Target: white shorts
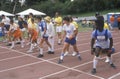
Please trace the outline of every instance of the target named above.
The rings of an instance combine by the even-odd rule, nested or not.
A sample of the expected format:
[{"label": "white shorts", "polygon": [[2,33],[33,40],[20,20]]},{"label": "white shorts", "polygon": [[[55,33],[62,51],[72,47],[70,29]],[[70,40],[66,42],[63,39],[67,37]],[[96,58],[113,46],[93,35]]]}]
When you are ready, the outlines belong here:
[{"label": "white shorts", "polygon": [[62,32],[63,29],[62,26],[57,26],[56,28],[56,32]]}]

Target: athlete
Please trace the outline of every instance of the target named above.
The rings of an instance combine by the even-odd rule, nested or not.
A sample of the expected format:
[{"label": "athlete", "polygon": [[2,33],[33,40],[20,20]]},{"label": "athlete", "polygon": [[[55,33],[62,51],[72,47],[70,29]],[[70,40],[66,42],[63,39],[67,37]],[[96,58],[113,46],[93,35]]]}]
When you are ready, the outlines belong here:
[{"label": "athlete", "polygon": [[77,52],[77,55],[76,55],[80,61],[81,59],[80,54],[76,45],[76,34],[77,32],[75,27],[71,22],[69,17],[64,17],[63,20],[64,24],[63,29],[64,29],[64,33],[63,38],[65,37],[65,41],[64,44],[60,58],[58,62],[59,64],[63,62],[63,59],[65,55],[64,54],[67,49],[69,45],[72,45],[75,52]]},{"label": "athlete", "polygon": [[[113,41],[111,33],[109,30],[104,29],[104,20],[103,16],[97,16],[97,20],[95,21],[96,27],[96,31],[95,29],[92,33],[91,46],[91,54],[94,54],[95,55],[93,61],[93,68],[91,72],[93,74],[97,73],[96,72],[96,68],[99,58],[100,55],[102,51],[106,52],[107,55],[109,59],[110,66],[114,68],[116,68],[116,67],[113,63],[111,57],[111,53],[112,55],[111,50],[112,52]],[[95,50],[94,47],[94,43],[95,45]]]}]

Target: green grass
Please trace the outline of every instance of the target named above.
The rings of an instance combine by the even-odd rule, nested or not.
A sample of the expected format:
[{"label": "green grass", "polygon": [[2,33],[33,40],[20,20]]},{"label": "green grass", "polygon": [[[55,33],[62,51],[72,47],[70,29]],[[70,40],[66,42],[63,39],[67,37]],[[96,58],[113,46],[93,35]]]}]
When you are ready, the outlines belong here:
[{"label": "green grass", "polygon": [[94,30],[93,29],[91,25],[90,27],[86,25],[82,26],[83,25],[79,24],[79,30],[78,28],[79,32],[86,32]]},{"label": "green grass", "polygon": [[[95,14],[95,12],[88,12],[84,13],[74,14],[72,16],[84,17],[87,16],[94,16]],[[100,14],[104,15],[105,14],[113,12],[113,13],[118,12],[120,11],[120,9],[111,9],[113,10],[108,10],[100,11]]]}]

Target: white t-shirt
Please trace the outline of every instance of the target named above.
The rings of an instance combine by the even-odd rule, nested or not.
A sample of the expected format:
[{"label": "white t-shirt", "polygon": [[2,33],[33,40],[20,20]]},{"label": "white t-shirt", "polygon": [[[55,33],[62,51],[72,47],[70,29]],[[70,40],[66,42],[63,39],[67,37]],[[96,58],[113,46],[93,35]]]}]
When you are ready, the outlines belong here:
[{"label": "white t-shirt", "polygon": [[47,24],[47,32],[49,36],[50,37],[55,35],[55,31],[54,26],[52,22],[48,23]]},{"label": "white t-shirt", "polygon": [[72,34],[73,36],[73,34],[76,29],[74,25],[75,24],[70,23],[69,25],[65,24],[63,26],[63,30],[66,31],[66,37],[69,38]]},{"label": "white t-shirt", "polygon": [[10,19],[7,17],[6,16],[3,20],[2,18],[2,22],[6,25],[10,25]]}]

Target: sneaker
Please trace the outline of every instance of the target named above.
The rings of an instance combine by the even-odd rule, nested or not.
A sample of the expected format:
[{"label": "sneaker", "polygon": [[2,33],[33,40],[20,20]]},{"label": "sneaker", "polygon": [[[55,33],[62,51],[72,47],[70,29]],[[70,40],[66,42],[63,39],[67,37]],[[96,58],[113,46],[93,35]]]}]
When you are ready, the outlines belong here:
[{"label": "sneaker", "polygon": [[11,46],[10,49],[13,49],[14,47],[15,46]]},{"label": "sneaker", "polygon": [[116,69],[116,67],[113,63],[109,65],[111,66],[111,67],[115,69]]},{"label": "sneaker", "polygon": [[10,43],[8,44],[7,45],[7,46],[11,46],[13,44]]},{"label": "sneaker", "polygon": [[58,65],[59,64],[63,63],[63,60],[59,59],[58,61]]},{"label": "sneaker", "polygon": [[58,45],[61,45],[61,43],[58,43]]},{"label": "sneaker", "polygon": [[16,42],[16,44],[21,44],[21,42]]},{"label": "sneaker", "polygon": [[109,63],[109,59],[106,58],[105,62],[108,63]]},{"label": "sneaker", "polygon": [[41,58],[44,56],[41,54],[40,54],[36,57]]},{"label": "sneaker", "polygon": [[50,54],[54,54],[54,51],[49,51],[46,53]]},{"label": "sneaker", "polygon": [[76,56],[78,54],[75,52],[73,52],[72,56]]},{"label": "sneaker", "polygon": [[92,68],[94,69],[90,72],[93,74],[96,74],[96,69]]},{"label": "sneaker", "polygon": [[28,50],[27,53],[32,53],[33,51],[32,50]]}]

